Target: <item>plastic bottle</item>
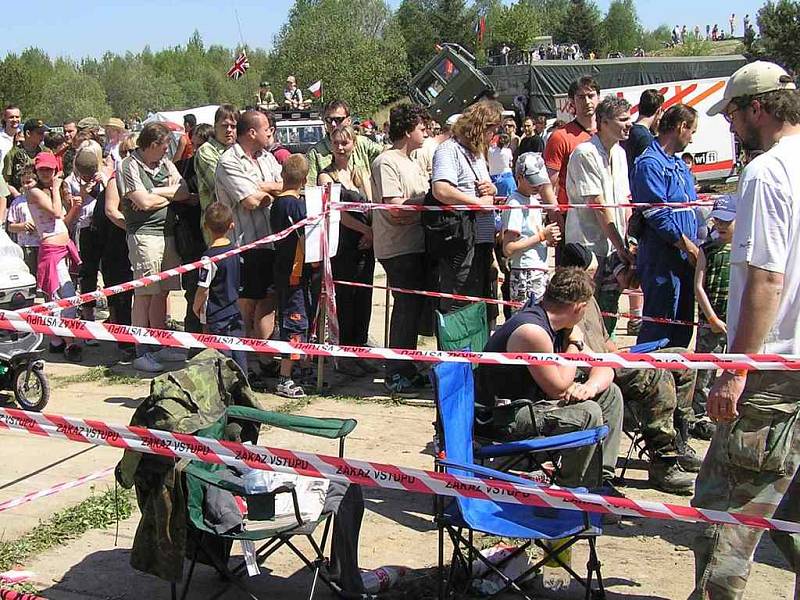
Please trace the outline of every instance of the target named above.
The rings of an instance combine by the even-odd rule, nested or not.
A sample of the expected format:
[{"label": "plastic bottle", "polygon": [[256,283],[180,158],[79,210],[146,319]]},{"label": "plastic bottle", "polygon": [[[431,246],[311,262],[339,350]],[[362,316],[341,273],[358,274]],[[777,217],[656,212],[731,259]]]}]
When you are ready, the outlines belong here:
[{"label": "plastic bottle", "polygon": [[373,570],[362,572],[361,575],[366,593],[376,593],[385,591],[393,587],[401,577],[405,576],[408,570],[407,567],[397,566],[383,566]]},{"label": "plastic bottle", "polygon": [[[565,570],[553,557],[544,564],[542,571],[542,584],[544,589],[552,591],[564,591],[571,586],[571,574]],[[571,545],[556,554],[564,564],[571,567],[572,546]],[[545,544],[549,550],[557,549],[568,542],[568,538],[546,541]]]}]

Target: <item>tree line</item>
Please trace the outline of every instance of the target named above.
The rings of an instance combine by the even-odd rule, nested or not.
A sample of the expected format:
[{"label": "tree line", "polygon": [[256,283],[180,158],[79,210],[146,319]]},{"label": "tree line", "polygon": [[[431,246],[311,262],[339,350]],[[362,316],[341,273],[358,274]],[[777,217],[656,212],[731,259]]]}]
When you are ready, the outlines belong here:
[{"label": "tree line", "polygon": [[[630,55],[637,46],[652,52],[670,37],[669,25],[647,30],[640,24],[633,0],[613,0],[604,16],[592,0],[516,0],[507,5],[500,0],[403,0],[394,12],[384,0],[296,0],[286,21],[268,49],[255,45],[244,47],[251,66],[245,76],[234,82],[225,75],[241,48],[206,46],[197,30],[184,45],[154,51],[147,46],[137,53],[116,54],[109,51],[99,59],[52,58],[36,47],[9,54],[0,62],[0,102],[18,104],[25,115],[34,115],[55,123],[84,116],[142,118],[149,112],[228,102],[241,106],[254,104],[259,81],[271,81],[275,95],[280,96],[286,76],[293,73],[302,87],[322,78],[326,96],[347,98],[357,114],[367,115],[405,94],[409,79],[435,54],[435,45],[443,41],[458,43],[477,55],[480,61],[504,44],[520,49],[528,48],[538,36],[551,35],[556,43],[578,43],[586,54],[594,50],[599,57],[612,50]],[[796,69],[796,35],[785,31],[786,16],[798,14],[798,1],[768,2],[759,14],[757,24],[780,29],[772,38],[750,45],[763,54],[780,55],[783,40],[789,54],[783,64]],[[486,29],[480,42],[475,27],[483,15]]]}]

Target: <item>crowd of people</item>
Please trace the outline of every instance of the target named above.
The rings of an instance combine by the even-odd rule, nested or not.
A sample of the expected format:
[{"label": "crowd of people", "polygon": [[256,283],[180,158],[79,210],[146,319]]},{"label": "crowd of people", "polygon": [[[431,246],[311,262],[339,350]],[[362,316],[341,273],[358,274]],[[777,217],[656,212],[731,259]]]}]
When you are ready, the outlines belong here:
[{"label": "crowd of people", "polygon": [[[737,16],[732,12],[728,19],[728,30],[716,23],[712,25],[706,23],[704,33],[699,24],[695,25],[693,29],[689,29],[686,25],[677,25],[672,29],[671,36],[671,44],[676,45],[683,44],[690,40],[721,41],[727,39],[735,38],[738,22]],[[747,38],[748,34],[754,35],[754,28],[748,13],[743,17],[742,24],[742,36]]]},{"label": "crowd of people", "polygon": [[[213,257],[292,226],[306,217],[304,187],[339,183],[343,200],[377,208],[342,213],[339,250],[332,262],[334,279],[372,285],[377,260],[391,287],[508,300],[502,321],[496,304],[487,304],[488,352],[614,352],[620,297],[631,294],[629,332],[650,349],[682,353],[692,346],[696,305],[700,311],[694,350],[797,354],[798,216],[791,203],[799,188],[800,101],[791,78],[777,65],[756,61],[734,73],[712,114],[723,114],[753,159],[744,171],[737,195],[721,196],[709,210],[700,206],[685,151],[699,125],[696,109],[679,103],[666,108],[657,89],[642,93],[635,122],[629,101],[606,95],[591,76],[580,77],[568,88],[576,118],[548,131],[544,116],[527,116],[519,126],[496,101],[483,98],[439,125],[420,107],[405,103],[393,108],[381,143],[356,132],[348,103],[337,98],[324,106],[325,138],[302,156],[275,147],[275,118],[269,110],[219,106],[212,124],[199,124],[188,114],[181,132],[156,121],[131,134],[120,119],[68,121],[58,139],[40,119],[24,119],[16,106],[3,109],[0,216],[17,240],[47,300],[97,290],[99,273],[105,286],[157,273],[184,262]],[[695,494],[695,505],[797,520],[797,502],[788,502],[800,458],[799,400],[790,372],[712,372],[481,364],[476,371],[476,424],[488,437],[502,441],[608,425],[601,454],[589,447],[563,455],[558,483],[618,494],[613,483],[625,411],[636,416],[649,454],[649,483],[669,493]],[[109,297],[109,322],[165,329],[169,292],[183,289],[187,300],[186,331],[298,342],[313,339],[322,275],[320,264],[306,261],[302,228],[283,239],[204,266],[180,280],[172,278]],[[740,598],[759,531],[714,525],[697,544],[697,597]],[[471,302],[394,291],[388,346],[415,349],[419,336],[433,334],[434,308],[444,315],[464,310]],[[252,384],[291,398],[302,397],[309,366],[291,355],[275,362],[261,354],[231,353]],[[336,284],[339,343],[366,347],[372,309],[372,288]],[[417,395],[429,383],[420,366],[408,361],[386,361],[383,382],[393,396]],[[174,349],[122,344],[120,349],[141,372],[160,373],[164,362],[187,358]],[[334,368],[352,378],[379,372],[374,360],[337,360]],[[49,349],[80,361],[81,345],[76,340],[52,338]],[[403,206],[467,205],[482,210],[417,212]],[[705,461],[688,444],[691,437],[714,438]],[[793,564],[800,564],[796,549],[779,533],[774,536]],[[94,319],[94,305],[80,305],[82,319]],[[492,210],[500,202],[512,209]]]}]

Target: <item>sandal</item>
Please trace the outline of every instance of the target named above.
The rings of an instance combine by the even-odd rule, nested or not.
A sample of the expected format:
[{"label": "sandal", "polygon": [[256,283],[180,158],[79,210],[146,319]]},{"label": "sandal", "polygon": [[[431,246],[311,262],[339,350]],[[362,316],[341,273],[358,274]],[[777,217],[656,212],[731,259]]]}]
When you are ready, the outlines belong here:
[{"label": "sandal", "polygon": [[294,399],[307,397],[302,387],[296,383],[291,379],[287,379],[287,380],[280,382],[275,389],[275,394],[287,398]]}]

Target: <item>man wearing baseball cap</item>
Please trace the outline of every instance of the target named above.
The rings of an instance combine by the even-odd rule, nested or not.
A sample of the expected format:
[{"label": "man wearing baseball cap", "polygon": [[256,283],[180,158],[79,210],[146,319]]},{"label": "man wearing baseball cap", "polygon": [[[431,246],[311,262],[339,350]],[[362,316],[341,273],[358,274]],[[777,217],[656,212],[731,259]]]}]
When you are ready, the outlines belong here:
[{"label": "man wearing baseball cap", "polygon": [[25,167],[32,164],[36,156],[42,149],[43,136],[49,129],[41,119],[28,119],[23,126],[24,139],[21,145],[13,147],[5,156],[3,166],[3,176],[10,188],[12,195],[16,197],[21,189],[20,176]]},{"label": "man wearing baseball cap", "polygon": [[[709,115],[722,114],[746,150],[763,152],[746,166],[739,180],[735,230],[731,246],[727,328],[728,352],[737,353],[800,354],[800,228],[800,211],[796,206],[800,196],[800,96],[792,79],[780,66],[758,60],[739,69],[728,80],[723,99],[709,110]],[[693,506],[800,522],[800,492],[796,479],[800,462],[800,374],[792,371],[751,371],[732,369],[723,371],[708,395],[707,412],[718,425],[697,481]],[[743,598],[751,561],[763,530],[733,525],[715,525],[708,528],[695,542],[696,584],[691,600]],[[795,534],[771,531],[770,535],[796,573],[800,564],[800,545]]]}]

